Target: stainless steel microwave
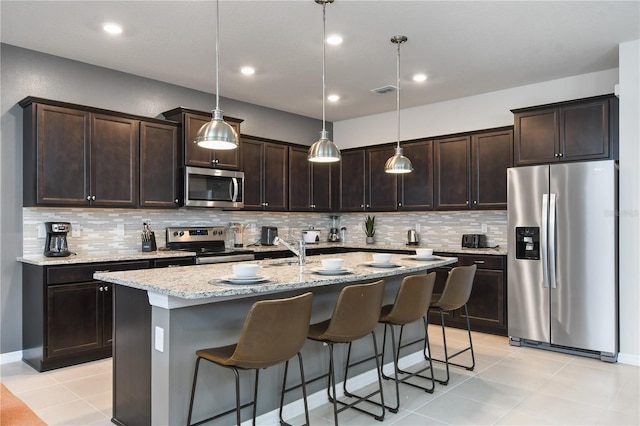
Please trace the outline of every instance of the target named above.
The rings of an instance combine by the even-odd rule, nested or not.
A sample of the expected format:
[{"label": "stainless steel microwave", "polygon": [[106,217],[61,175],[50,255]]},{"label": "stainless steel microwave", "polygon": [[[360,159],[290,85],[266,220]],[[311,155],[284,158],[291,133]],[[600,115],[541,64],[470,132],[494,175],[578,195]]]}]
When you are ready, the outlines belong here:
[{"label": "stainless steel microwave", "polygon": [[184,205],[188,207],[207,207],[235,209],[244,207],[243,197],[244,193],[244,172],[187,166],[185,169],[185,193]]}]

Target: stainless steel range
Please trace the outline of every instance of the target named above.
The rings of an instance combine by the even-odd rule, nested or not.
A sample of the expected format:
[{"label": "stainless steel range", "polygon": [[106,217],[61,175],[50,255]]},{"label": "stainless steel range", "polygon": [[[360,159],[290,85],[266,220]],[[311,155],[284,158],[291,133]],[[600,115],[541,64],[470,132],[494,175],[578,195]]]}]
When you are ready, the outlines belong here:
[{"label": "stainless steel range", "polygon": [[238,249],[227,250],[225,246],[226,238],[226,228],[223,226],[216,226],[212,227],[170,227],[166,228],[166,248],[172,250],[178,250],[196,252],[196,264],[207,264],[239,261],[254,260],[255,256],[252,250],[236,250]]}]

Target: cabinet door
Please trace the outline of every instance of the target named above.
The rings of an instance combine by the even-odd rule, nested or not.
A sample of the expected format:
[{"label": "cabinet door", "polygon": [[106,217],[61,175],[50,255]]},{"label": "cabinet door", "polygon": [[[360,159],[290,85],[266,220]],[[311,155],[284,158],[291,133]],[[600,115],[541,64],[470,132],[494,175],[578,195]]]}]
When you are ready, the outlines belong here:
[{"label": "cabinet door", "polygon": [[140,122],[140,206],[158,208],[177,207],[179,203],[179,184],[180,180],[178,175],[179,167],[178,162],[177,127],[155,123]]},{"label": "cabinet door", "polygon": [[47,319],[46,323],[47,343],[46,347],[47,357],[51,358],[99,348],[102,347],[101,306],[101,295],[95,283],[85,283],[51,286],[47,287]]},{"label": "cabinet door", "polygon": [[609,127],[608,123],[609,111],[609,99],[604,99],[591,102],[569,105],[560,107],[560,152],[562,160],[584,160],[609,158]]},{"label": "cabinet door", "polygon": [[548,163],[558,161],[559,141],[559,137],[558,108],[548,108],[539,110],[522,112],[514,114],[515,148],[515,165],[522,165]]},{"label": "cabinet door", "polygon": [[513,132],[509,130],[477,134],[472,135],[472,198],[473,202],[472,209],[507,209],[507,168],[512,166],[513,142]]},{"label": "cabinet door", "polygon": [[358,149],[341,153],[340,172],[340,211],[363,211],[365,208],[365,149]]},{"label": "cabinet door", "polygon": [[307,159],[308,149],[299,147],[289,147],[289,210],[294,211],[309,211],[313,210],[311,192],[311,173],[312,165]]},{"label": "cabinet door", "polygon": [[393,211],[397,210],[397,175],[384,172],[384,166],[386,162],[395,152],[395,147],[381,147],[379,148],[370,148],[366,150],[367,162],[366,166],[367,174],[366,185],[367,183],[367,210],[376,211]]},{"label": "cabinet door", "polygon": [[90,173],[92,205],[101,206],[135,207],[138,199],[138,161],[139,139],[138,121],[119,117],[93,114],[91,122]]},{"label": "cabinet door", "polygon": [[420,142],[403,144],[404,155],[410,159],[414,167],[414,171],[410,173],[398,176],[398,210],[430,210],[434,209],[433,196],[434,187],[433,182],[434,169],[433,154],[433,141],[422,141]]},{"label": "cabinet door", "polygon": [[101,312],[102,316],[101,321],[102,328],[101,337],[101,344],[103,347],[112,346],[113,340],[113,284],[101,282],[97,283],[101,300]]},{"label": "cabinet door", "polygon": [[270,143],[264,143],[263,167],[264,197],[265,209],[272,211],[286,211],[288,207],[287,181],[288,177],[288,146]]},{"label": "cabinet door", "polygon": [[[240,146],[236,149],[226,150],[212,150],[212,161],[215,168],[238,170],[240,166]],[[235,122],[225,120],[225,122],[235,129],[239,139],[240,137],[240,124]]]},{"label": "cabinet door", "polygon": [[[467,306],[471,329],[482,331],[489,329],[494,332],[499,331],[506,333],[505,306],[505,296],[504,273],[500,270],[493,270],[477,269],[474,280],[472,289]],[[460,318],[465,320],[464,310],[460,309]]]},{"label": "cabinet door", "polygon": [[335,181],[333,177],[334,173],[333,172],[335,165],[331,164],[316,163],[311,165],[312,178],[311,183],[311,190],[312,194],[311,199],[314,212],[315,211],[332,211],[334,203],[332,203],[334,192],[338,188],[334,188],[332,184]]},{"label": "cabinet door", "polygon": [[191,166],[212,168],[213,167],[211,155],[212,150],[200,147],[194,142],[200,128],[211,120],[211,118],[203,115],[188,114],[184,114],[184,127],[183,131],[184,143],[184,153],[185,165]]},{"label": "cabinet door", "polygon": [[436,209],[445,210],[460,210],[469,208],[470,192],[470,175],[471,171],[470,162],[470,138],[467,136],[442,139],[435,141],[435,154],[436,172],[435,181]]},{"label": "cabinet door", "polygon": [[37,109],[36,128],[37,142],[37,187],[36,204],[41,205],[84,205],[89,203],[86,198],[89,194],[88,154],[89,146],[89,132],[90,126],[89,113],[72,109],[38,104]]},{"label": "cabinet door", "polygon": [[263,174],[262,163],[262,157],[263,143],[247,139],[243,139],[241,143],[242,151],[242,169],[245,175],[244,209],[249,210],[263,210],[263,185],[262,178]]}]

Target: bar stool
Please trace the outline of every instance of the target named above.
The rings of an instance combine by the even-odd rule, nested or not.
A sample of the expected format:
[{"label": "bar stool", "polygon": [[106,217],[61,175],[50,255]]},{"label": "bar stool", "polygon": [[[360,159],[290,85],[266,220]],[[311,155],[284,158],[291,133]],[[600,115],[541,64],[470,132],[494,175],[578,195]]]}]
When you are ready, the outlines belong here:
[{"label": "bar stool", "polygon": [[[253,405],[253,424],[255,424],[259,376],[259,370],[285,362],[285,370],[280,402],[280,424],[286,424],[282,418],[282,408],[284,400],[284,391],[289,362],[293,356],[297,354],[301,378],[301,384],[305,410],[306,425],[309,424],[306,390],[301,350],[305,342],[309,328],[312,303],[312,293],[308,292],[298,296],[282,299],[258,301],[251,308],[246,318],[237,344],[221,347],[196,350],[197,358],[195,368],[188,415],[187,425],[192,426],[191,420],[199,366],[202,359],[223,367],[232,369],[235,375],[236,407],[193,424],[199,425],[231,413],[235,410],[237,426],[241,424],[241,409]],[[255,379],[253,401],[241,405],[240,400],[239,370],[249,370],[255,370]]]},{"label": "bar stool", "polygon": [[[352,408],[372,416],[377,420],[383,421],[385,413],[384,400],[382,390],[382,380],[380,374],[379,354],[374,330],[378,322],[384,291],[384,281],[380,280],[372,283],[350,285],[343,288],[339,295],[330,319],[310,326],[308,335],[308,339],[326,343],[329,349],[329,373],[312,380],[310,382],[328,376],[327,392],[329,400],[333,403],[335,424],[338,425],[338,413],[348,408]],[[334,344],[349,343],[346,365],[348,365],[351,352],[351,346],[353,342],[370,334],[372,338],[375,358],[379,389],[363,397],[347,392],[347,379],[346,370],[343,384],[345,395],[356,398],[354,402],[348,403],[338,400],[336,396],[336,385],[334,355]],[[356,406],[365,401],[381,406],[381,414],[379,415]],[[381,404],[369,400],[369,398],[380,393]],[[338,410],[338,404],[343,406]]]},{"label": "bar stool", "polygon": [[[417,275],[404,277],[393,304],[382,307],[379,322],[384,324],[384,331],[382,355],[382,365],[385,365],[384,359],[387,337],[387,327],[391,333],[391,350],[393,355],[394,377],[387,376],[382,372],[382,378],[394,380],[396,393],[396,407],[386,407],[392,412],[397,412],[400,406],[399,389],[399,382],[433,393],[435,386],[432,361],[428,359],[428,366],[414,372],[409,372],[399,368],[398,363],[401,349],[423,341],[426,348],[430,350],[426,317],[429,306],[436,277],[435,271],[425,275]],[[413,323],[422,319],[424,326],[425,334],[424,339],[418,339],[402,345],[402,334],[405,325]],[[416,383],[407,382],[413,377],[419,377],[430,381],[430,386],[423,386]],[[400,326],[399,338],[396,345],[394,326]],[[430,377],[420,374],[428,370],[431,372]],[[399,374],[405,375],[399,379]]]},{"label": "bar stool", "polygon": [[[427,356],[427,346],[424,350],[425,359],[430,359],[437,362],[445,363],[446,367],[446,380],[435,380],[446,386],[450,380],[449,365],[457,366],[472,371],[475,366],[475,360],[472,342],[471,332],[467,307],[467,303],[471,293],[474,278],[477,266],[475,265],[463,266],[452,268],[447,278],[442,294],[433,294],[429,309],[439,310],[441,322],[445,360],[432,358],[429,350],[429,356]],[[448,354],[445,329],[444,316],[444,312],[449,312],[460,308],[464,307],[469,343],[470,345],[451,355]],[[467,351],[470,351],[472,361],[470,366],[450,362],[449,360]]]}]

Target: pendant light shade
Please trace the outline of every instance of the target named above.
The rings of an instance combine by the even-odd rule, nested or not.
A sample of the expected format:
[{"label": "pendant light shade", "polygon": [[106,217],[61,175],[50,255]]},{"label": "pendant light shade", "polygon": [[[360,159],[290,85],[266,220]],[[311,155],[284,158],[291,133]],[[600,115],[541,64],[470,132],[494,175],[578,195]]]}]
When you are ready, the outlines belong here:
[{"label": "pendant light shade", "polygon": [[397,45],[397,88],[396,92],[397,114],[397,146],[394,155],[387,160],[384,168],[386,173],[397,174],[403,174],[413,172],[413,166],[410,160],[403,155],[403,151],[400,145],[400,45],[408,40],[406,36],[400,35],[396,35],[391,38],[391,42]]},{"label": "pendant light shade", "polygon": [[323,91],[322,95],[323,115],[323,127],[320,133],[320,139],[311,146],[308,152],[308,161],[322,163],[327,163],[340,161],[341,156],[338,148],[329,138],[328,133],[325,127],[326,96],[325,73],[325,43],[326,33],[325,29],[326,15],[326,3],[333,3],[334,0],[313,0],[317,3],[323,5],[323,47],[322,70],[322,81]]},{"label": "pendant light shade", "polygon": [[219,107],[219,1],[216,0],[216,94],[216,106],[214,111],[212,111],[212,120],[201,127],[198,132],[194,142],[199,146],[207,149],[224,150],[236,149],[238,146],[238,135],[234,128],[223,120],[223,114]]}]

